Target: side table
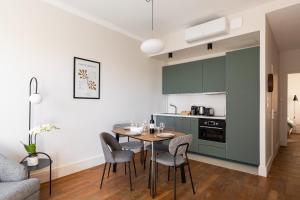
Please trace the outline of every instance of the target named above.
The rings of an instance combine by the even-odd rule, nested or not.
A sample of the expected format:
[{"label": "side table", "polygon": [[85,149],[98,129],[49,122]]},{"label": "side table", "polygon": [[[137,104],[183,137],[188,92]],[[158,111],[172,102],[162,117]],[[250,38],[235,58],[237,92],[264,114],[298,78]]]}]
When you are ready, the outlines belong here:
[{"label": "side table", "polygon": [[27,162],[26,160],[29,156],[29,155],[24,158],[23,159],[20,163],[27,167],[28,174],[28,178],[30,178],[31,172],[34,171],[39,170],[45,168],[49,166],[49,179],[50,183],[49,190],[50,195],[51,195],[52,189],[52,162],[53,162],[51,158],[48,154],[41,152],[37,152],[37,154],[45,155],[48,158],[39,158],[39,164],[35,166],[27,166]]}]

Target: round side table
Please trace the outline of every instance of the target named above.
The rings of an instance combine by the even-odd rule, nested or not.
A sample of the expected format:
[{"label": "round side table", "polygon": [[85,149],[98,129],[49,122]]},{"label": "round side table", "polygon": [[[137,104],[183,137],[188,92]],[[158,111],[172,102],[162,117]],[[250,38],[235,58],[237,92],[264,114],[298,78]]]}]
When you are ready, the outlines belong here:
[{"label": "round side table", "polygon": [[41,152],[37,152],[37,154],[45,155],[47,157],[45,158],[39,158],[39,162],[38,165],[34,166],[27,166],[27,162],[26,160],[29,156],[29,155],[24,158],[23,159],[20,163],[24,165],[27,169],[28,174],[28,178],[30,178],[31,172],[34,171],[39,170],[45,168],[49,166],[49,178],[50,184],[49,189],[49,193],[51,196],[52,188],[52,162],[53,162],[51,158],[48,154]]}]

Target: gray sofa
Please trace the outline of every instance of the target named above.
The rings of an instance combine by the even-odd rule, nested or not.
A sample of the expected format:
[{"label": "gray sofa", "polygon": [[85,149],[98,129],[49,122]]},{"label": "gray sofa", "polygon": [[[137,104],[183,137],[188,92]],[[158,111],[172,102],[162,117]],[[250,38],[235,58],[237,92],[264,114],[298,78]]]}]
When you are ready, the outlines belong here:
[{"label": "gray sofa", "polygon": [[26,168],[22,165],[14,161],[10,160],[6,158],[2,155],[0,153],[0,200],[38,200],[39,198],[40,182],[39,180],[34,178],[28,179],[27,178],[27,173]]}]

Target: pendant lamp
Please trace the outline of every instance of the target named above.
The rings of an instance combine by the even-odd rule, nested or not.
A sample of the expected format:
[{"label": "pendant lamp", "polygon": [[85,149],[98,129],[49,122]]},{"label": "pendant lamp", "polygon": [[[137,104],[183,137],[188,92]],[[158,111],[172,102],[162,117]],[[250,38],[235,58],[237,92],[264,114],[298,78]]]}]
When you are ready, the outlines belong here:
[{"label": "pendant lamp", "polygon": [[[154,38],[150,38],[150,39],[145,40],[141,45],[140,47],[142,52],[146,53],[147,54],[152,54],[160,52],[164,47],[164,45],[162,41],[158,39]],[[152,36],[153,34],[154,29],[153,14],[153,2],[154,0],[146,0],[146,2],[150,2],[151,1],[152,5]]]}]

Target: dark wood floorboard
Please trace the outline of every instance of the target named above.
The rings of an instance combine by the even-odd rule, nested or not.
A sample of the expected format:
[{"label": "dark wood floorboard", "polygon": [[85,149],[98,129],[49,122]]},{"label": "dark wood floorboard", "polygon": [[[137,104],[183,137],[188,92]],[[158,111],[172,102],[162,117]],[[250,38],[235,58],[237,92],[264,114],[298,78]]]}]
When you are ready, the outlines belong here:
[{"label": "dark wood floorboard", "polygon": [[[235,199],[250,200],[300,200],[300,135],[296,134],[292,134],[289,140],[289,146],[280,148],[278,155],[274,161],[269,177],[265,178],[216,166],[194,161],[191,161],[191,168],[197,194],[193,195],[190,180],[187,175],[187,183],[183,184],[179,180],[177,186],[177,193],[178,199],[217,200],[231,200]],[[138,161],[139,156],[136,156],[136,160],[138,177],[135,178],[133,173],[133,191],[130,193],[128,175],[124,175],[124,165],[118,166],[118,170],[117,174],[111,173],[109,178],[105,177],[102,190],[99,189],[100,179],[104,165],[96,167],[74,174],[53,181],[52,195],[51,199],[48,194],[48,183],[41,185],[41,200],[97,200],[101,199],[110,200],[128,200],[151,199],[147,188],[148,168],[145,172]],[[172,199],[173,190],[173,183],[172,178],[168,183],[167,178],[167,168],[159,165],[159,176],[156,199]],[[177,179],[180,180],[180,174],[178,170]],[[188,172],[186,168],[186,176]]]}]

